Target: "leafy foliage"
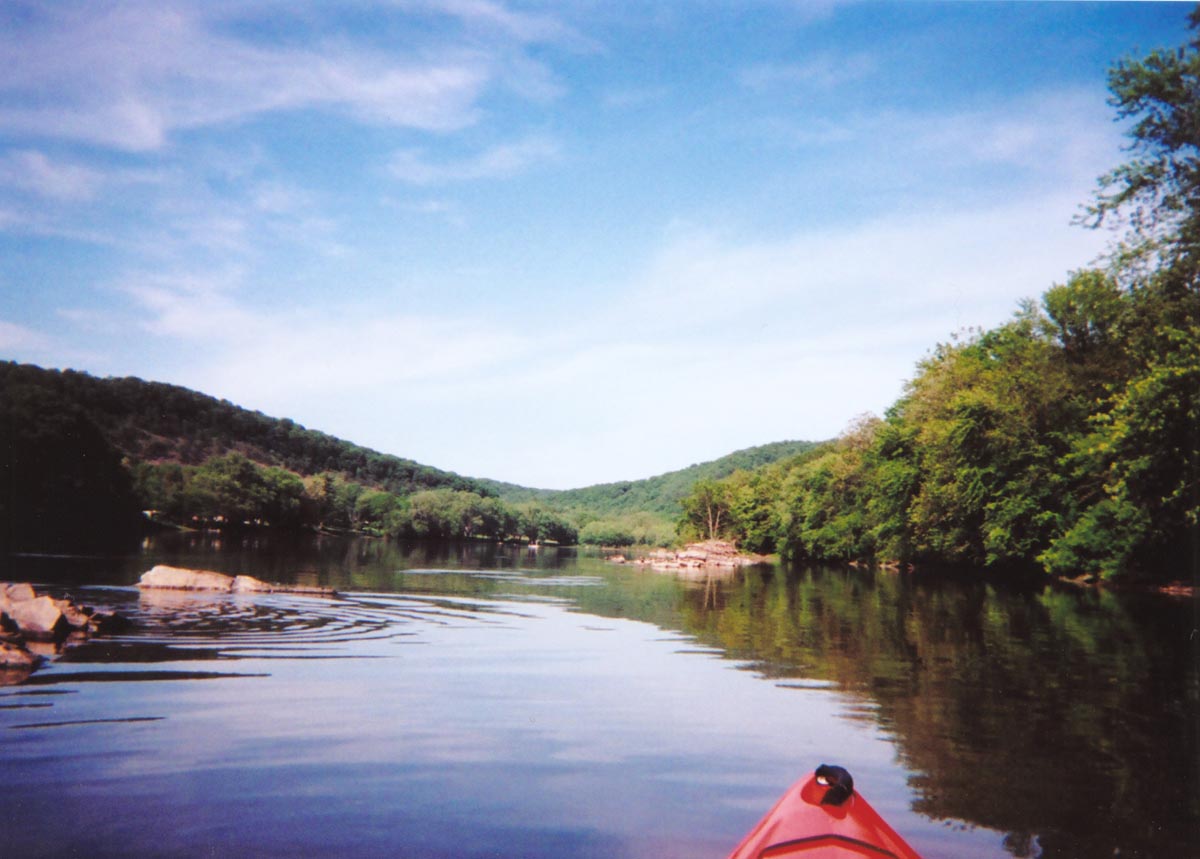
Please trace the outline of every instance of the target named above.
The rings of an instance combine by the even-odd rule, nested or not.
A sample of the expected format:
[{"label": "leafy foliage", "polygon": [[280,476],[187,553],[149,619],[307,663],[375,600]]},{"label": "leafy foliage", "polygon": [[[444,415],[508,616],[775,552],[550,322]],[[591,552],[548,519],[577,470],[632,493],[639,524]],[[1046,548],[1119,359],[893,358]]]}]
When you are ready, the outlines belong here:
[{"label": "leafy foliage", "polygon": [[[1200,325],[1181,331],[1161,319],[1179,309],[1146,290],[1121,290],[1103,272],[1085,271],[1048,291],[1041,307],[1026,305],[1007,324],[937,348],[923,363],[885,419],[862,418],[837,440],[789,462],[701,485],[686,501],[680,528],[705,535],[706,512],[723,503],[722,533],[756,549],[821,560],[887,559],[998,567],[1041,567],[1058,575],[1097,574],[1107,577],[1141,571],[1170,576],[1191,556],[1191,539],[1200,520],[1196,489],[1200,463]],[[1158,314],[1153,348],[1135,336],[1117,337],[1154,314]]]},{"label": "leafy foliage", "polygon": [[[1120,251],[1127,260],[1140,260],[1155,268],[1183,268],[1195,272],[1200,264],[1200,216],[1195,209],[1200,193],[1200,36],[1176,50],[1157,50],[1142,59],[1130,59],[1117,63],[1109,73],[1110,102],[1120,118],[1137,119],[1130,135],[1132,159],[1102,177],[1095,201],[1087,208],[1084,222],[1095,226],[1112,219],[1129,229]],[[1192,29],[1200,32],[1200,6],[1188,16]]]}]

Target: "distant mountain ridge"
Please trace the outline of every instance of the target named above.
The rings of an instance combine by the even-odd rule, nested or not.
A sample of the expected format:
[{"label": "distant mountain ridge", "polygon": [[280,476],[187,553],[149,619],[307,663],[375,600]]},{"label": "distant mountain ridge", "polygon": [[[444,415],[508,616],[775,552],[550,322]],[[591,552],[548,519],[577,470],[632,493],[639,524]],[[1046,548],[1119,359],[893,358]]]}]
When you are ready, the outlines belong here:
[{"label": "distant mountain ridge", "polygon": [[644,511],[672,517],[679,514],[679,501],[698,479],[719,479],[739,469],[751,469],[811,450],[814,442],[784,441],[740,450],[719,459],[641,480],[616,482],[569,490],[543,490],[487,479],[466,477],[390,454],[381,453],[300,425],[287,418],[274,418],[180,386],[128,377],[101,378],[75,370],[53,370],[9,361],[0,363],[0,390],[34,389],[80,411],[125,458],[150,462],[174,462],[195,465],[215,456],[235,451],[260,464],[276,466],[304,475],[335,471],[354,481],[401,494],[436,488],[460,489],[513,502],[536,501],[561,510],[586,510],[602,515]]},{"label": "distant mountain ridge", "polygon": [[802,454],[816,447],[819,442],[803,441],[781,441],[739,450],[714,460],[692,465],[682,469],[639,480],[614,482],[567,490],[547,490],[533,489],[487,480],[479,481],[503,500],[512,502],[539,501],[559,510],[585,509],[603,515],[642,511],[676,517],[681,514],[680,500],[686,496],[697,481],[705,479],[716,480],[730,475],[739,470],[750,470]]}]

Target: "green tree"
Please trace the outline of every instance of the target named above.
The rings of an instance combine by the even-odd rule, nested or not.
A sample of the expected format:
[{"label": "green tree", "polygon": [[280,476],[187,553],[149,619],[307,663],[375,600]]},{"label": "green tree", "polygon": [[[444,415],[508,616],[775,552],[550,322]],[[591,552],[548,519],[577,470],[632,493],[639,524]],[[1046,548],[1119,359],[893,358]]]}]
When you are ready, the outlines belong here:
[{"label": "green tree", "polygon": [[416,492],[409,498],[408,523],[413,536],[424,538],[443,539],[457,536],[456,531],[459,523],[453,489],[434,489]]},{"label": "green tree", "polygon": [[304,519],[317,527],[338,530],[348,530],[357,528],[359,524],[359,498],[367,489],[362,485],[348,480],[341,473],[326,471],[303,480],[304,488],[303,506],[305,510]]},{"label": "green tree", "polygon": [[870,479],[868,456],[879,421],[876,417],[865,416],[857,421],[837,442],[798,466],[787,483],[789,496],[787,518],[790,539],[784,550],[791,556],[835,560],[847,560],[873,556],[866,502]]},{"label": "green tree", "polygon": [[518,525],[518,518],[513,510],[497,498],[481,496],[477,504],[478,526],[478,535],[496,540],[501,540],[516,532]]},{"label": "green tree", "polygon": [[[1124,242],[1112,253],[1113,270],[1126,292],[1123,326],[1125,368],[1107,387],[1107,395],[1091,421],[1092,431],[1079,437],[1063,466],[1072,470],[1081,491],[1063,534],[1041,558],[1055,572],[1097,572],[1107,576],[1191,562],[1193,575],[1199,562],[1194,539],[1200,524],[1200,322],[1200,50],[1200,39],[1193,38],[1186,46],[1120,62],[1110,74],[1111,101],[1120,116],[1137,120],[1130,132],[1132,159],[1101,179],[1101,188],[1088,211],[1091,225],[1114,219],[1128,228]],[[1200,6],[1188,18],[1193,30],[1200,30]]]},{"label": "green tree", "polygon": [[[1137,120],[1130,133],[1132,159],[1100,178],[1100,188],[1082,220],[1093,227],[1113,219],[1129,228],[1126,240],[1119,250],[1125,262],[1135,260],[1151,268],[1189,272],[1193,279],[1200,266],[1200,217],[1195,209],[1200,193],[1200,38],[1195,38],[1175,50],[1159,49],[1140,59],[1127,59],[1115,65],[1109,75],[1110,100],[1120,118]],[[1189,14],[1190,28],[1200,32],[1200,6]]]},{"label": "green tree", "polygon": [[158,463],[138,462],[130,464],[130,469],[135,491],[139,499],[142,509],[154,511],[155,516],[170,522],[184,522],[184,491],[188,477],[186,468],[178,463]]},{"label": "green tree", "polygon": [[267,506],[268,490],[257,467],[241,453],[232,453],[211,458],[195,471],[184,490],[185,505],[192,515],[210,522],[223,522],[230,525],[254,524],[263,520]]},{"label": "green tree", "polygon": [[1108,578],[1138,570],[1169,569],[1197,563],[1195,536],[1200,525],[1200,324],[1183,331],[1167,327],[1160,329],[1162,355],[1116,390],[1092,420],[1093,431],[1078,438],[1072,453],[1063,462],[1076,471],[1079,498],[1064,533],[1040,556],[1047,569],[1058,574],[1094,572]]},{"label": "green tree", "polygon": [[637,540],[632,532],[623,528],[616,522],[609,520],[596,520],[589,523],[581,528],[579,534],[580,542],[587,545],[608,546],[612,547],[633,545]]},{"label": "green tree", "polygon": [[367,489],[358,496],[355,503],[355,519],[360,529],[377,535],[389,532],[396,526],[396,518],[402,507],[401,499],[392,493],[376,489]]},{"label": "green tree", "polygon": [[712,479],[700,479],[693,485],[690,493],[681,502],[684,513],[681,523],[681,533],[685,536],[698,536],[704,539],[717,539],[727,534],[731,527],[731,507],[732,495],[729,485],[721,481]]},{"label": "green tree", "polygon": [[298,475],[278,467],[268,467],[259,471],[263,492],[263,501],[259,516],[269,525],[284,528],[298,528],[302,523],[302,500],[304,492],[304,484]]}]

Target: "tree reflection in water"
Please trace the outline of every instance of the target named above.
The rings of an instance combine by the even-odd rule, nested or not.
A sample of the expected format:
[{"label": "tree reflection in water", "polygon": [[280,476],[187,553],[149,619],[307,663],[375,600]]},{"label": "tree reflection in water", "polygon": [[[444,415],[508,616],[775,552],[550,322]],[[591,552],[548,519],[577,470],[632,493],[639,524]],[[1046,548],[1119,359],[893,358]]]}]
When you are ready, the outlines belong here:
[{"label": "tree reflection in water", "polygon": [[1009,833],[1004,844],[1013,855],[1054,857],[1191,855],[1199,847],[1197,798],[1197,668],[1193,604],[1160,596],[1069,590],[1043,585],[1022,588],[938,575],[902,575],[861,570],[800,569],[787,573],[759,570],[705,585],[683,592],[682,624],[684,629],[769,677],[825,678],[862,695],[882,728],[893,736],[919,799],[917,810],[936,819],[956,819]]}]

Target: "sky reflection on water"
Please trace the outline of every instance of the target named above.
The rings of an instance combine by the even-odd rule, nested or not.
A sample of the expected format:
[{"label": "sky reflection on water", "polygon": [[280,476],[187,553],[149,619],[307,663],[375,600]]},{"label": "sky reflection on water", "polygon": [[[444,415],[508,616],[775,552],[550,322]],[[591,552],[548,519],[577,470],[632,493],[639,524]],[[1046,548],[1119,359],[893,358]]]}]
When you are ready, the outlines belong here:
[{"label": "sky reflection on water", "polygon": [[[7,729],[36,722],[45,730],[6,730],[7,779],[24,799],[22,815],[9,818],[7,841],[21,855],[62,855],[73,844],[103,855],[226,855],[230,854],[445,855],[721,856],[801,766],[834,756],[863,773],[888,769],[892,752],[864,724],[838,717],[846,702],[833,690],[782,691],[695,648],[690,640],[643,623],[571,612],[555,601],[512,602],[355,595],[330,602],[274,596],[256,598],[259,611],[248,611],[243,598],[182,596],[168,600],[131,596],[125,610],[139,620],[139,632],[117,642],[129,654],[123,661],[107,642],[107,671],[60,661],[35,677],[78,693],[37,714],[0,714]],[[183,669],[208,643],[204,666],[229,663],[230,672]],[[330,636],[314,619],[330,614],[355,619]],[[224,617],[225,635],[214,635],[214,617]],[[163,626],[167,603],[177,619]],[[85,682],[110,673],[109,683]]]},{"label": "sky reflection on water", "polygon": [[[1178,855],[1188,820],[1155,834],[1125,833],[1128,810],[1099,808],[1112,784],[1092,760],[1064,779],[1096,781],[1082,803],[1047,808],[1038,797],[1054,785],[1032,784],[1021,798],[1001,795],[1022,777],[1031,730],[1042,732],[1047,772],[1065,773],[1072,761],[1053,757],[1057,745],[1076,755],[1107,747],[1118,778],[1137,780],[1145,743],[1172,739],[1189,712],[1187,679],[1161,657],[1183,612],[1153,607],[1155,638],[1125,609],[1050,595],[1001,592],[858,574],[751,572],[718,582],[690,583],[580,557],[490,558],[490,570],[470,570],[471,557],[450,550],[442,570],[426,555],[371,545],[333,546],[295,562],[299,578],[339,586],[390,584],[327,600],[281,595],[140,594],[128,587],[73,588],[84,601],[117,609],[138,622],[132,631],[75,648],[19,686],[0,689],[0,725],[6,781],[19,800],[0,815],[3,855],[202,856],[216,855],[722,857],[793,779],[822,761],[846,765],[869,800],[928,858],[1097,855],[1125,842],[1128,856]],[[1090,713],[1122,704],[1149,682],[1169,712],[1133,742],[1094,733]],[[201,550],[172,556],[198,566],[263,574],[279,564],[247,565],[254,553]],[[163,555],[115,564],[109,581],[120,586]],[[1191,786],[1135,786],[1161,800],[1195,796]],[[1093,690],[1087,672],[1115,677]],[[59,572],[57,587],[72,586],[72,572]]]}]

